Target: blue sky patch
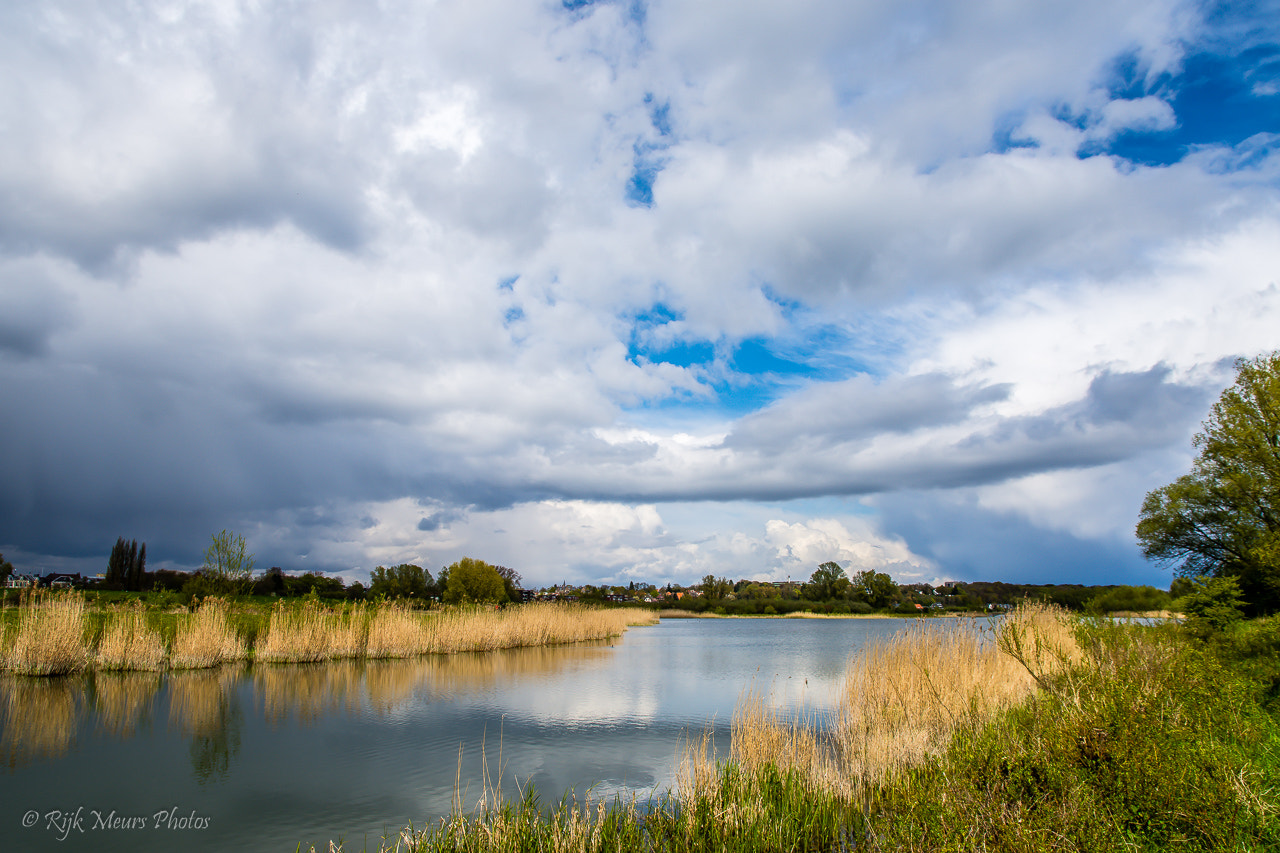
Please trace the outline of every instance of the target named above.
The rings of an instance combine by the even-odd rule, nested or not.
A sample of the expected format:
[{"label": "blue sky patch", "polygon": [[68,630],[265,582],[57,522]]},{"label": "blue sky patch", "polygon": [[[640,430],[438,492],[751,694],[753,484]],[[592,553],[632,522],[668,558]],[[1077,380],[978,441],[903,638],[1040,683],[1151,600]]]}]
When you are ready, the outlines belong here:
[{"label": "blue sky patch", "polygon": [[1148,166],[1169,165],[1180,160],[1196,147],[1210,145],[1235,146],[1256,134],[1280,132],[1280,96],[1277,92],[1277,72],[1280,68],[1280,47],[1256,47],[1235,58],[1204,53],[1187,57],[1179,77],[1161,79],[1153,88],[1174,92],[1170,102],[1177,118],[1177,127],[1156,132],[1129,131],[1119,134],[1105,149],[1106,153]]}]

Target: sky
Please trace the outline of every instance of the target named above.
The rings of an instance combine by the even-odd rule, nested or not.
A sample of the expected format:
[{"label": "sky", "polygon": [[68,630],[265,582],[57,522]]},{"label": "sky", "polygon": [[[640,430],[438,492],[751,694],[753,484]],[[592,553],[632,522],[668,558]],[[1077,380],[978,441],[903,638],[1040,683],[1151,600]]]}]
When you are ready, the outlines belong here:
[{"label": "sky", "polygon": [[464,0],[357,2],[11,0],[0,7],[0,552],[21,571],[101,573],[117,536],[147,542],[150,568],[196,569],[216,531],[242,534],[259,565],[366,580],[373,566],[413,562],[434,571],[467,555],[517,569],[528,583],[692,583],[704,577],[805,580],[822,561],[890,573],[899,583],[968,580],[1168,586],[1170,570],[1145,562],[1132,534],[1143,496],[1189,470],[1194,435],[1240,359],[1280,348],[1280,2],[839,0],[654,2]]}]

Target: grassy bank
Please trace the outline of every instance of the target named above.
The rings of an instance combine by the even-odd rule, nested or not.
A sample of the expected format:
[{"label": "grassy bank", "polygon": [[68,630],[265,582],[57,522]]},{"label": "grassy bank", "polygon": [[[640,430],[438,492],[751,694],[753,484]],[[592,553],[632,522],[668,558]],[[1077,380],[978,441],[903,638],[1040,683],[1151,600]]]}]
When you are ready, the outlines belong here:
[{"label": "grassy bank", "polygon": [[79,592],[28,596],[17,608],[5,608],[0,626],[0,668],[22,675],[63,675],[90,669],[118,671],[207,668],[241,660],[294,663],[359,658],[400,658],[418,655],[517,648],[604,639],[619,636],[630,625],[654,624],[658,619],[651,611],[610,609],[554,604],[531,604],[501,609],[481,608],[412,609],[393,603],[326,605],[316,601],[280,602],[269,608],[209,598],[190,608],[145,608],[138,601],[125,605],[93,605]]},{"label": "grassy bank", "polygon": [[469,812],[459,807],[440,823],[384,840],[381,850],[731,851],[806,850],[934,851],[1261,850],[1280,849],[1280,724],[1280,620],[1261,621],[1203,643],[1175,624],[1146,626],[1074,621],[1062,612],[1036,607],[1017,612],[986,640],[952,623],[923,623],[851,660],[837,712],[828,720],[782,719],[760,696],[746,696],[735,713],[731,754],[718,762],[705,739],[688,746],[677,790],[653,802],[586,803],[568,800],[546,807],[532,794],[517,803],[488,798]]}]

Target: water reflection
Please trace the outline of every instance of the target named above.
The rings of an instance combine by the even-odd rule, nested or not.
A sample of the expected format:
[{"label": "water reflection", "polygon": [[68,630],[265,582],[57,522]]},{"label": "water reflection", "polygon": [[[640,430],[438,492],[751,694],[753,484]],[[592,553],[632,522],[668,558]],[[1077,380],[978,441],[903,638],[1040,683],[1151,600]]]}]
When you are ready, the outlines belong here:
[{"label": "water reflection", "polygon": [[324,664],[264,665],[256,668],[253,672],[255,694],[261,702],[265,719],[274,725],[282,723],[292,718],[302,725],[310,725],[326,716],[343,710],[350,711],[358,702],[360,670],[358,662],[348,660]]},{"label": "water reflection", "polygon": [[240,751],[243,716],[238,693],[234,688],[241,675],[238,667],[224,667],[214,671],[194,671],[171,674],[169,678],[169,721],[171,726],[191,738],[190,753],[193,770],[198,780],[203,783],[227,774],[234,758]]},{"label": "water reflection", "polygon": [[96,673],[92,679],[93,698],[92,705],[95,713],[98,730],[107,735],[119,738],[130,738],[142,725],[150,723],[156,698],[162,684],[162,676],[155,672],[131,672],[127,673]]},{"label": "water reflection", "polygon": [[0,690],[4,695],[3,733],[0,737],[0,746],[7,766],[13,768],[32,761],[60,756],[69,749],[74,739],[84,695],[83,679],[79,677],[50,678],[23,676],[2,676],[0,680]]},{"label": "water reflection", "polygon": [[[896,620],[685,620],[629,631],[622,641],[397,660],[347,661],[324,664],[267,664],[190,672],[110,674],[64,679],[0,678],[3,747],[9,769],[0,768],[0,783],[31,797],[21,808],[60,808],[71,802],[144,814],[176,805],[215,817],[215,830],[181,839],[184,850],[295,849],[300,839],[323,850],[329,838],[370,839],[448,813],[458,792],[472,805],[488,777],[516,797],[532,782],[548,802],[570,789],[602,796],[658,793],[673,785],[682,738],[712,726],[724,735],[740,694],[753,685],[776,705],[822,711],[852,651],[903,626]],[[156,836],[98,836],[88,839],[96,852],[169,848]],[[23,815],[0,808],[0,819],[17,822]],[[41,849],[74,849],[51,838]]]}]

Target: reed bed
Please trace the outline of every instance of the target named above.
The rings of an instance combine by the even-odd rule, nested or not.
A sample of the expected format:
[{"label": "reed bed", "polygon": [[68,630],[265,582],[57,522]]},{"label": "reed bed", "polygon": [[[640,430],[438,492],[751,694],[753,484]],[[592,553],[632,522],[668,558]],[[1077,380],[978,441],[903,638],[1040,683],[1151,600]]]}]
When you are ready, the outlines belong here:
[{"label": "reed bed", "polygon": [[538,603],[507,610],[464,609],[447,611],[437,616],[429,623],[430,637],[427,651],[446,654],[458,652],[487,651],[607,639],[619,636],[630,626],[656,624],[659,618],[650,611],[629,609],[604,609],[546,603]]},{"label": "reed bed", "polygon": [[316,662],[362,656],[365,652],[367,619],[363,606],[342,610],[325,609],[317,602],[308,601],[301,606],[292,606],[280,601],[273,608],[265,637],[259,643],[255,652],[255,660],[278,662]]},{"label": "reed bed", "polygon": [[368,625],[365,653],[368,658],[379,659],[412,657],[432,651],[430,647],[430,633],[426,626],[427,620],[439,617],[411,609],[404,604],[386,603],[375,608]]},{"label": "reed bed", "polygon": [[[1043,605],[1025,605],[1004,618],[992,634],[960,621],[928,621],[873,644],[849,662],[833,715],[826,721],[800,713],[784,718],[757,693],[747,693],[737,705],[732,724],[731,762],[751,773],[768,767],[798,775],[826,793],[850,801],[943,753],[959,730],[980,725],[1002,711],[1024,702],[1047,680],[1082,658],[1067,611]],[[717,779],[715,755],[708,755],[705,746],[685,750],[682,789],[691,792]]]},{"label": "reed bed", "polygon": [[231,625],[228,616],[230,605],[225,599],[208,598],[202,601],[195,613],[179,618],[169,665],[175,669],[194,669],[214,667],[226,663],[244,659],[247,655],[247,644]]},{"label": "reed bed", "polygon": [[[648,610],[596,608],[561,604],[532,604],[502,609],[478,607],[423,611],[396,602],[329,608],[317,601],[275,604],[268,616],[253,609],[235,609],[226,599],[206,598],[192,613],[156,614],[137,604],[88,613],[85,597],[74,592],[53,596],[34,595],[25,599],[4,638],[7,650],[0,653],[0,669],[27,675],[61,675],[89,668],[101,671],[151,671],[213,667],[252,656],[260,662],[309,663],[348,659],[386,659],[566,644],[619,637],[629,626],[655,624],[658,616]],[[102,628],[95,644],[91,642],[90,615]],[[156,629],[156,621],[172,626]]]},{"label": "reed bed", "polygon": [[98,669],[119,671],[128,670],[153,671],[162,669],[166,662],[166,653],[160,633],[147,625],[144,611],[140,602],[129,608],[116,608],[110,617],[97,650],[96,665]]},{"label": "reed bed", "polygon": [[90,661],[84,598],[76,594],[68,593],[51,596],[31,595],[21,607],[15,638],[6,644],[9,648],[4,657],[5,668],[22,675],[63,675],[83,670]]}]

